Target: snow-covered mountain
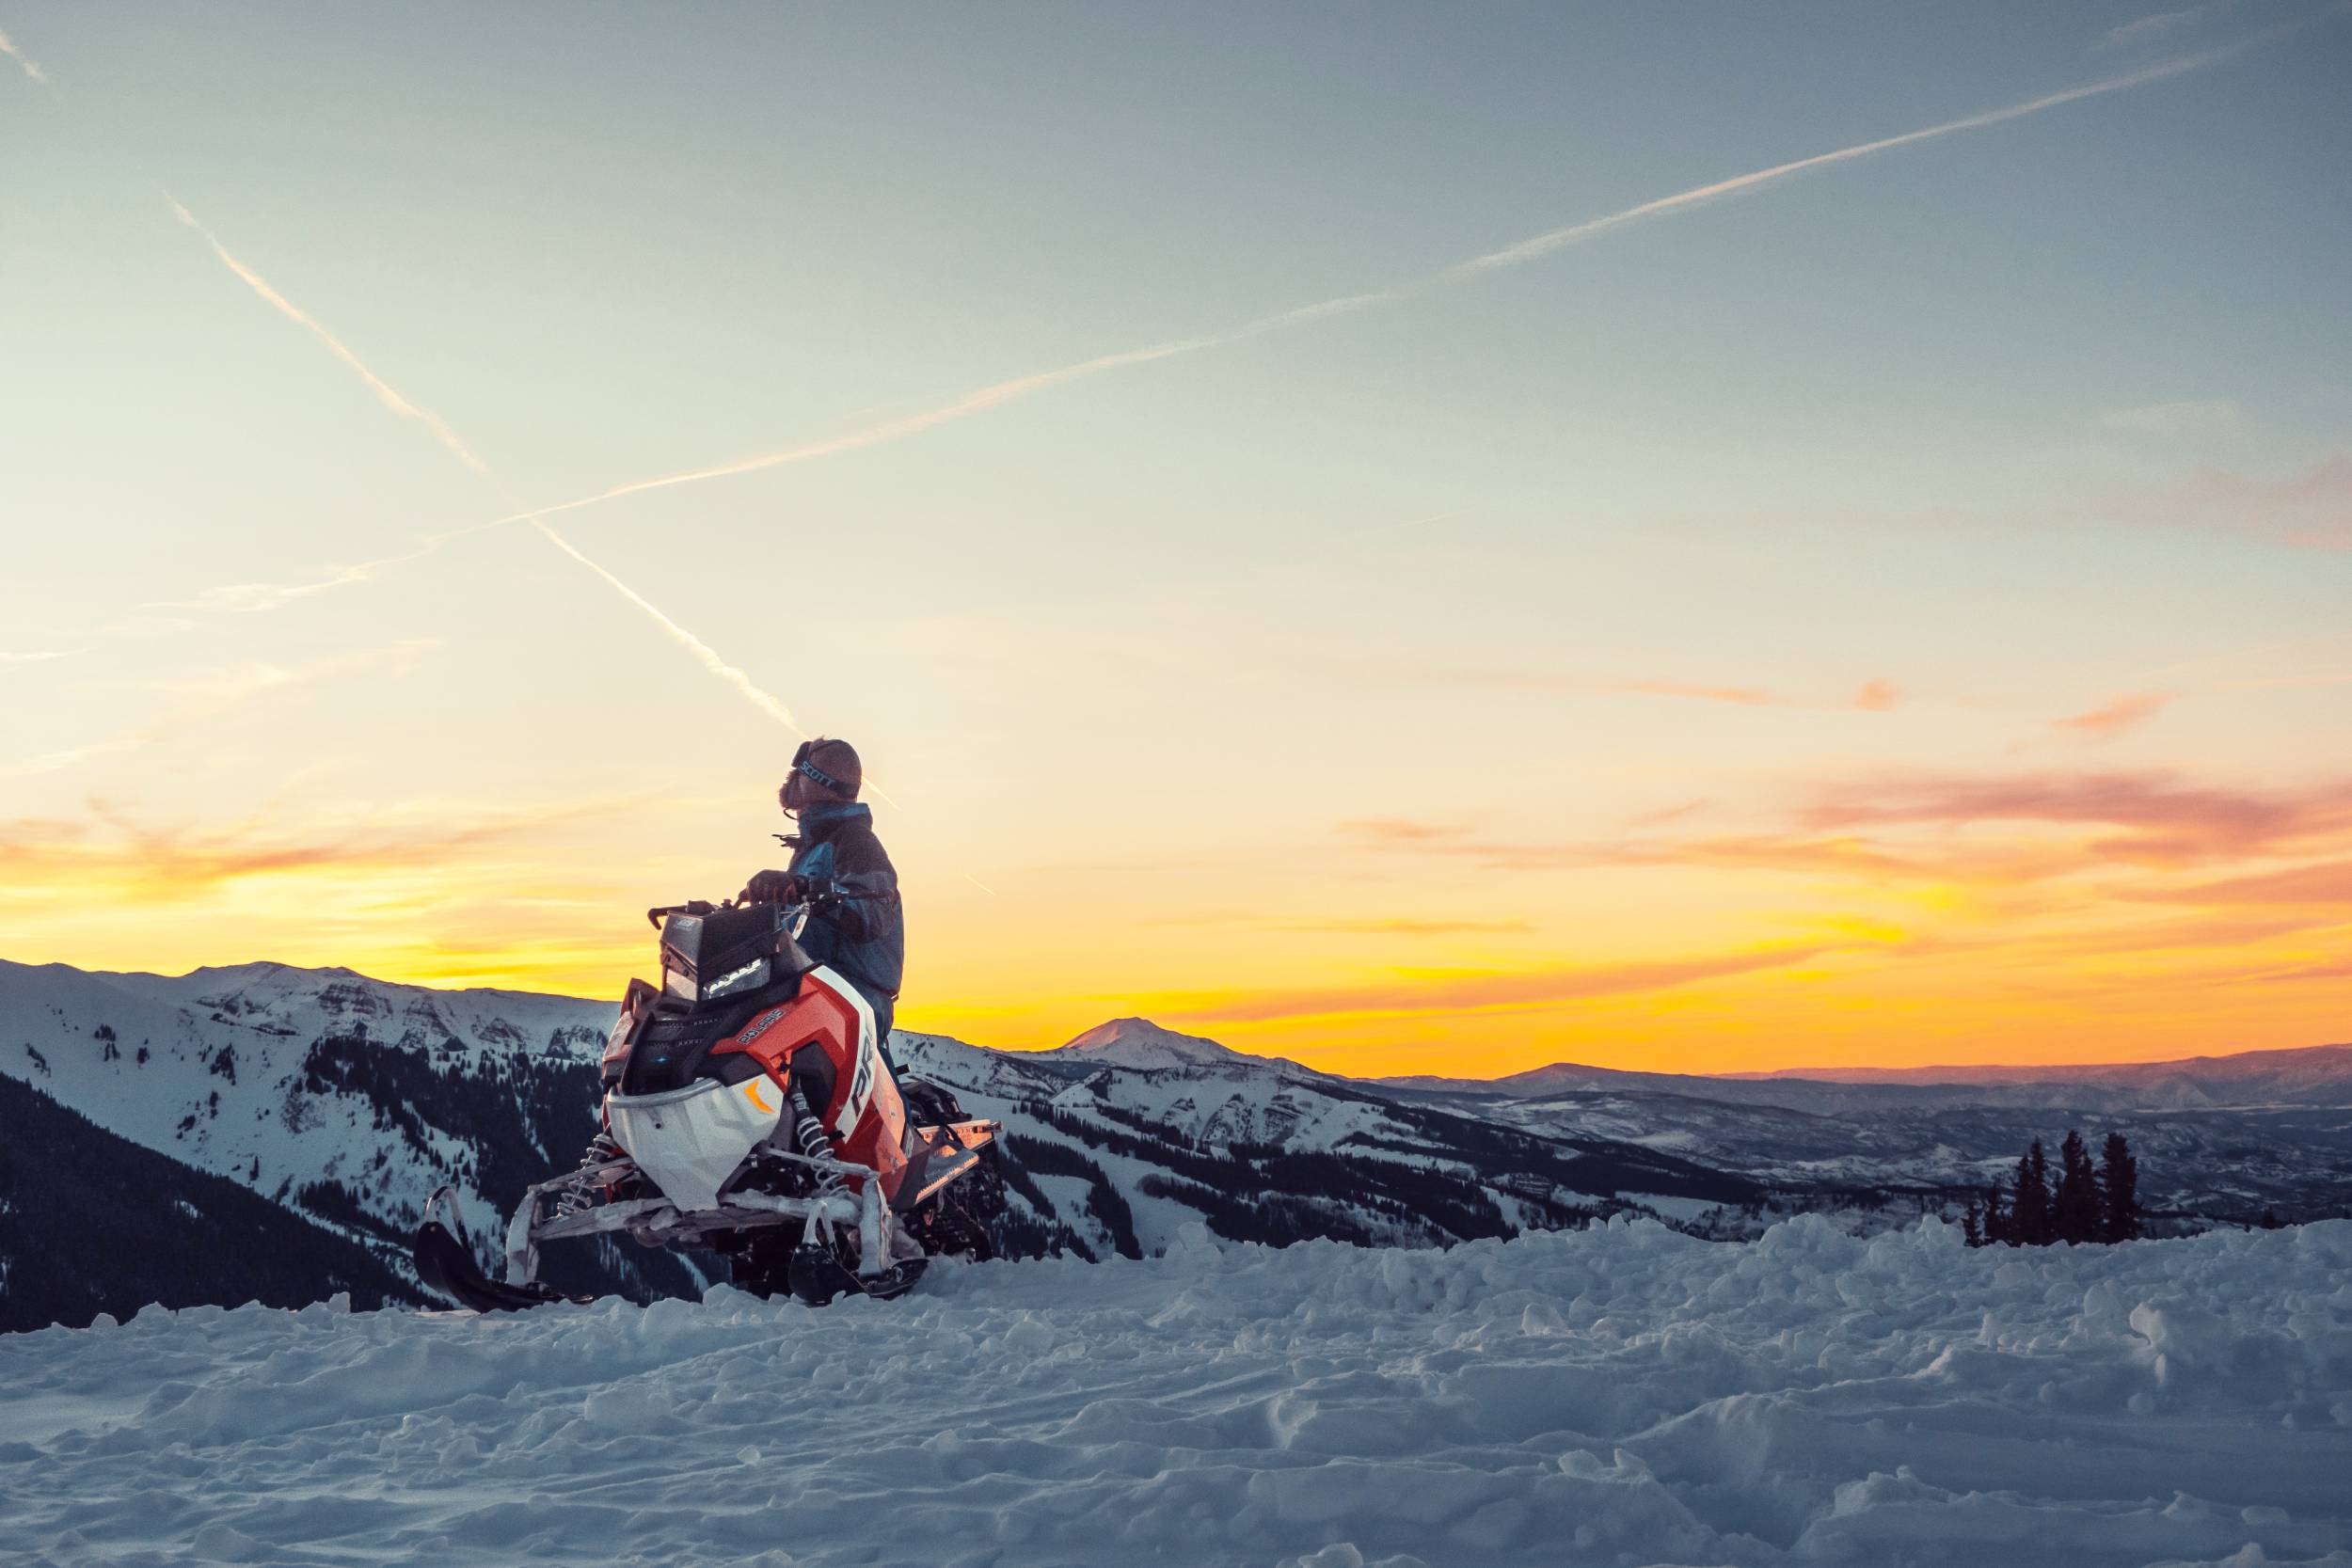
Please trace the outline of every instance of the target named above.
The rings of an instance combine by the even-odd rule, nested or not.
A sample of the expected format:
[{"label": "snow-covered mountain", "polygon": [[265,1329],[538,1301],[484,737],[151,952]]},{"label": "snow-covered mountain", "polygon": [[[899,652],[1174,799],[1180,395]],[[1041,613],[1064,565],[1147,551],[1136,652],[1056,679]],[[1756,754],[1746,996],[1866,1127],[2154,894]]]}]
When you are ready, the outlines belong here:
[{"label": "snow-covered mountain", "polygon": [[1877,1069],[1845,1068],[1706,1076],[1629,1071],[1559,1063],[1492,1080],[1465,1080],[1422,1075],[1383,1079],[1391,1088],[1457,1096],[1530,1100],[1584,1091],[1680,1095],[1730,1104],[1770,1106],[1823,1114],[1859,1115],[1887,1108],[1912,1109],[1956,1104],[2125,1111],[2264,1109],[2289,1107],[2352,1109],[2352,1045],[2327,1045],[2146,1063]]},{"label": "snow-covered mountain", "polygon": [[[305,970],[269,963],[197,970],[183,976],[104,974],[0,962],[0,1070],[130,1146],[235,1183],[277,1204],[294,1223],[270,1242],[278,1250],[357,1244],[373,1252],[393,1277],[406,1280],[405,1240],[434,1188],[451,1181],[467,1222],[477,1233],[493,1233],[526,1185],[571,1164],[595,1130],[596,1063],[615,1009],[609,1004],[505,990],[448,991],[380,982],[341,969]],[[672,1257],[605,1245],[560,1264],[585,1288],[659,1291],[694,1287],[697,1277]],[[56,1209],[32,1171],[19,1209],[0,1217],[0,1248],[14,1248],[11,1267],[40,1267],[20,1255],[56,1243],[44,1222]],[[175,1271],[173,1259],[115,1255],[124,1286]]]},{"label": "snow-covered mountain", "polygon": [[2079,1104],[2087,1094],[2112,1107],[2148,1110],[2296,1106],[2352,1109],[2352,1043],[2292,1049],[2257,1051],[2142,1063],[2106,1063],[2043,1066],[1960,1066],[1893,1069],[1851,1068],[1782,1069],[1768,1074],[1734,1075],[1770,1080],[1801,1079],[1828,1083],[1956,1086],[2024,1090],[2029,1086]]},{"label": "snow-covered mountain", "polygon": [[[364,1300],[408,1277],[405,1243],[433,1189],[452,1181],[469,1231],[495,1236],[526,1186],[570,1165],[594,1132],[596,1056],[615,1013],[612,1003],[491,990],[440,991],[330,971],[259,963],[166,978],[0,962],[0,1072],[95,1127],[77,1145],[103,1134],[168,1160],[244,1187],[284,1212],[269,1245],[278,1255],[311,1250]],[[998,1053],[936,1037],[897,1036],[901,1065],[955,1087],[972,1110],[1005,1121],[1015,1251],[1135,1256],[1164,1249],[1184,1226],[1204,1223],[1233,1240],[1325,1236],[1370,1244],[1422,1244],[1575,1224],[1640,1204],[1672,1212],[1755,1199],[1754,1184],[1675,1155],[1582,1136],[1557,1137],[1384,1098],[1360,1085],[1125,1021],[1057,1053]],[[549,1278],[565,1289],[697,1292],[721,1268],[717,1259],[605,1244],[549,1252]],[[87,1180],[85,1159],[67,1176],[56,1160],[15,1172],[13,1206],[0,1213],[0,1276],[66,1244],[43,1217],[65,1211],[42,1183]],[[72,1299],[86,1312],[147,1300],[145,1287],[217,1291],[156,1258],[119,1250],[83,1258],[83,1267],[118,1272]],[[373,1254],[380,1275],[361,1279],[351,1247]],[[26,1297],[0,1292],[0,1327]],[[200,1209],[191,1181],[171,1199]]]},{"label": "snow-covered mountain", "polygon": [[[1954,1212],[1971,1190],[2001,1178],[2030,1139],[2122,1130],[2141,1156],[2143,1197],[2180,1222],[2329,1215],[2352,1210],[2352,1112],[2314,1106],[2335,1058],[2327,1050],[2196,1063],[2200,1084],[2246,1085],[2269,1109],[2109,1109],[2065,1080],[1936,1086],[1617,1073],[1562,1065],[1498,1083],[1351,1080],[1121,1018],[1053,1050],[1011,1053],[901,1031],[893,1043],[902,1067],[955,1088],[970,1110],[1006,1123],[1014,1252],[1138,1257],[1163,1252],[1196,1225],[1230,1241],[1341,1240],[1370,1245],[1419,1245],[1567,1227],[1631,1209],[1731,1234],[1756,1234],[1777,1212],[1876,1210],[1882,1225],[1925,1211]],[[168,977],[0,963],[0,1070],[32,1098],[0,1173],[0,1327],[35,1308],[19,1280],[48,1253],[75,1258],[78,1292],[41,1298],[54,1315],[159,1298],[192,1301],[296,1290],[133,1248],[90,1246],[58,1216],[115,1213],[150,1234],[168,1230],[170,1203],[254,1242],[365,1300],[414,1296],[404,1243],[433,1187],[453,1181],[473,1234],[494,1235],[525,1186],[569,1165],[594,1130],[596,1055],[615,1012],[612,1003],[495,990],[445,991],[263,963]],[[719,1259],[610,1244],[549,1253],[549,1277],[567,1288],[691,1294],[719,1274]],[[140,1184],[96,1211],[73,1199],[135,1164]],[[2182,1074],[2150,1070],[2143,1093],[2169,1097]],[[198,1174],[244,1189],[264,1207],[244,1208]]]},{"label": "snow-covered mountain", "polygon": [[1144,1069],[1186,1069],[1237,1065],[1275,1066],[1275,1059],[1247,1056],[1208,1038],[1173,1032],[1144,1019],[1131,1017],[1108,1021],[1040,1055],[1050,1061],[1058,1059],[1076,1067],[1110,1066]]}]

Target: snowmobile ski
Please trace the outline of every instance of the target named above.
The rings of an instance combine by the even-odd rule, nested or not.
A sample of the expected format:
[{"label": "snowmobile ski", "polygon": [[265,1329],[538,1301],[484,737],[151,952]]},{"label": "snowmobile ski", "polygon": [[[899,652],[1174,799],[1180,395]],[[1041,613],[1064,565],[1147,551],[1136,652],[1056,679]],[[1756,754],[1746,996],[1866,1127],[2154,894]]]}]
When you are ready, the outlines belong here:
[{"label": "snowmobile ski", "polygon": [[[443,1186],[428,1199],[424,1219],[412,1243],[411,1260],[419,1278],[425,1286],[477,1312],[511,1311],[564,1301],[586,1304],[595,1298],[568,1296],[538,1281],[517,1287],[489,1278],[481,1269],[463,1237],[451,1186]],[[435,1208],[445,1200],[450,1201],[450,1226],[431,1218]]]}]

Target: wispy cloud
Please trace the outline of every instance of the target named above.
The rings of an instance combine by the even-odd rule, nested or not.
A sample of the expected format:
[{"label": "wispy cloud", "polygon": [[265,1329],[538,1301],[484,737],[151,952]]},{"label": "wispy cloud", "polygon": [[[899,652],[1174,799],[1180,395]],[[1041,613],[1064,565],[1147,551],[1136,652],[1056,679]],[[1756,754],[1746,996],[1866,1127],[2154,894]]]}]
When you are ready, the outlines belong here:
[{"label": "wispy cloud", "polygon": [[2251,475],[2210,467],[2201,468],[2173,483],[2124,498],[2118,509],[2135,521],[2169,522],[2258,533],[2294,545],[2325,549],[2352,549],[2352,451],[2338,451],[2281,476]]},{"label": "wispy cloud", "polygon": [[252,582],[220,585],[203,590],[188,599],[153,601],[139,607],[145,610],[184,610],[209,613],[246,614],[263,612],[348,585],[372,579],[380,569],[419,560],[430,550],[419,549],[356,563],[326,566],[305,580],[291,582]]},{"label": "wispy cloud", "polygon": [[2108,858],[2144,863],[2174,863],[2282,848],[2318,834],[2352,829],[2352,784],[2340,782],[2270,793],[2186,783],[2169,771],[2049,773],[1990,777],[1924,772],[1883,776],[1839,788],[1802,811],[1801,819],[1815,830],[1901,825],[1956,827],[1993,822],[2018,822],[2111,828],[2116,833],[2089,847]]},{"label": "wispy cloud", "polygon": [[395,676],[407,673],[423,655],[439,645],[437,640],[416,638],[372,649],[345,651],[307,664],[291,666],[257,661],[219,670],[188,672],[151,677],[137,683],[137,689],[163,694],[172,699],[163,715],[148,723],[79,746],[55,750],[0,767],[0,777],[28,777],[55,772],[105,757],[126,753],[165,740],[192,726],[218,718],[256,697],[276,689],[364,673],[388,673]]},{"label": "wispy cloud", "polygon": [[2281,870],[2215,879],[2184,886],[2144,891],[2136,895],[2161,901],[2219,906],[2297,904],[2341,905],[2352,909],[2352,860],[2335,860]]},{"label": "wispy cloud", "polygon": [[1375,817],[1345,820],[1338,824],[1338,831],[1344,834],[1378,843],[1400,844],[1420,844],[1460,840],[1468,830],[1458,825],[1440,824],[1407,818]]},{"label": "wispy cloud", "polygon": [[2146,723],[2184,695],[2176,691],[2150,691],[2121,696],[2082,712],[2052,721],[2053,728],[2100,738],[2110,738]]},{"label": "wispy cloud", "polygon": [[[2265,792],[2188,783],[2169,771],[2048,772],[2005,776],[1910,772],[1883,774],[1831,787],[1793,806],[1782,827],[1750,832],[1643,832],[1588,839],[1525,840],[1482,832],[1473,826],[1373,817],[1338,823],[1334,832],[1365,846],[1466,863],[1485,870],[1545,872],[1625,866],[1691,865],[1867,879],[2012,887],[2099,871],[2155,872],[2270,856],[2326,851],[2352,831],[2352,780]],[[1677,807],[1656,818],[1661,827],[1683,814]]]},{"label": "wispy cloud", "polygon": [[0,664],[30,663],[54,661],[72,657],[72,650],[29,650],[25,651],[0,651]]},{"label": "wispy cloud", "polygon": [[2144,16],[2110,29],[2104,40],[2107,47],[2132,47],[2162,42],[2178,33],[2215,19],[2235,8],[2236,0],[2203,0],[2201,3]]},{"label": "wispy cloud", "polygon": [[1428,684],[1462,686],[1559,695],[1638,695],[1698,701],[1733,705],[1819,711],[1888,711],[1901,701],[1900,688],[1885,677],[1871,678],[1842,697],[1820,699],[1800,697],[1759,687],[1664,678],[1640,678],[1492,670],[1417,671],[1406,672],[1408,677]]},{"label": "wispy cloud", "polygon": [[332,871],[350,878],[372,873],[409,874],[454,853],[531,836],[562,825],[617,814],[646,803],[642,796],[609,796],[565,801],[491,805],[446,798],[348,805],[332,813],[290,821],[282,808],[237,821],[201,827],[141,821],[97,801],[89,819],[23,818],[0,822],[0,898],[26,903],[54,898],[61,886],[87,895],[180,902],[197,900],[237,879],[265,875]]},{"label": "wispy cloud", "polygon": [[1229,928],[1242,927],[1254,930],[1306,935],[1430,937],[1458,935],[1521,935],[1535,929],[1531,922],[1518,918],[1455,918],[1441,916],[1344,916],[1239,917],[1229,911],[1155,917],[1146,923],[1154,926]]},{"label": "wispy cloud", "polygon": [[1400,974],[1394,980],[1352,985],[1211,993],[1181,993],[1150,999],[1153,1015],[1187,1022],[1256,1022],[1350,1016],[1408,1017],[1549,1010],[1600,998],[1653,991],[1795,966],[1863,944],[1813,940],[1764,945],[1740,951],[1617,963],[1513,972]]},{"label": "wispy cloud", "polygon": [[2173,402],[2115,411],[2103,417],[2100,423],[2109,429],[2174,441],[2209,438],[2231,433],[2241,426],[2244,415],[2235,403],[2220,400]]},{"label": "wispy cloud", "polygon": [[25,55],[5,32],[0,32],[0,55],[5,55],[16,62],[25,76],[37,84],[46,85],[49,80],[45,71],[35,62]]}]

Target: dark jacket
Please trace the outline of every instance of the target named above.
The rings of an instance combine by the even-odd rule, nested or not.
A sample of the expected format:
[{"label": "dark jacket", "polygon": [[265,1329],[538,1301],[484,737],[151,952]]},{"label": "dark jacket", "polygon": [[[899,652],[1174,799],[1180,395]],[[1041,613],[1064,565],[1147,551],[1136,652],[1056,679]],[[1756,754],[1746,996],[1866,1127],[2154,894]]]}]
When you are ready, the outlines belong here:
[{"label": "dark jacket", "polygon": [[794,852],[787,870],[816,884],[817,906],[801,939],[803,949],[866,991],[884,1030],[902,979],[904,957],[903,913],[895,868],[872,828],[870,808],[861,802],[819,801],[800,812],[800,833],[787,841]]}]

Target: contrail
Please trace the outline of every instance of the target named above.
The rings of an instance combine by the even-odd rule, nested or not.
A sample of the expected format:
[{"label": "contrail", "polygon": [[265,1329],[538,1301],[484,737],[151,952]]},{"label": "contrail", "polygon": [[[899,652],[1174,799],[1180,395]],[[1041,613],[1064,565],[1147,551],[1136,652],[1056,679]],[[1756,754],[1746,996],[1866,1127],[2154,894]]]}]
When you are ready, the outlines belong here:
[{"label": "contrail", "polygon": [[4,55],[16,61],[25,75],[36,84],[47,85],[49,79],[45,71],[35,62],[26,56],[23,53],[4,32],[0,32],[0,55]]},{"label": "contrail", "polygon": [[1736,195],[1814,169],[1961,132],[1985,128],[2080,100],[2142,86],[2203,68],[2279,35],[2279,28],[2217,49],[2170,60],[2143,70],[1899,135],[1792,161],[1653,200],[1613,214],[1549,231],[1454,265],[1445,277],[1464,276],[1528,262],[1596,235],[1648,218]]},{"label": "contrail", "polygon": [[[264,301],[309,331],[369,386],[389,410],[422,423],[444,449],[493,485],[514,505],[511,494],[486,463],[438,416],[399,393],[320,323],[294,304],[230,252],[175,198],[170,203],[177,219],[201,235],[220,261]],[[513,520],[529,520],[549,543],[597,576],[648,615],[710,672],[724,680],[760,710],[803,738],[807,737],[788,707],[702,641],[560,535],[536,514],[521,511]],[[372,562],[311,586],[311,591],[364,578]],[[273,585],[249,585],[258,599],[282,594],[285,591]],[[208,598],[236,599],[235,590],[216,590]],[[889,799],[877,785],[876,795]]]},{"label": "contrail", "polygon": [[437,414],[410,401],[374,373],[359,357],[315,319],[290,301],[235,256],[181,203],[167,192],[165,197],[177,219],[203,238],[220,261],[275,309],[303,327],[361,378],[390,411],[423,423],[442,446],[472,470],[486,477],[490,471],[485,462],[470,450]]},{"label": "contrail", "polygon": [[747,474],[868,447],[923,431],[1048,389],[1111,371],[1219,348],[1286,328],[1393,303],[1433,289],[1454,286],[1488,272],[1522,265],[1611,230],[1763,187],[1807,172],[1946,135],[1990,127],[2082,100],[2141,87],[2207,67],[2309,24],[2296,22],[2219,47],[2024,102],[1739,175],[1536,235],[1394,287],[1326,299],[1264,316],[1226,330],[1163,341],[999,382],[930,408],[835,437],[622,484],[477,526],[493,527],[585,508],[649,491]]},{"label": "contrail", "polygon": [[[934,406],[840,436],[726,462],[624,483],[532,510],[520,510],[426,538],[423,552],[473,532],[568,513],[646,492],[757,472],[875,446],[1104,372],[1222,347],[1286,328],[1385,305],[1535,260],[1619,228],[1767,186],[1806,172],[1945,135],[1989,127],[2084,99],[2130,89],[2199,70],[2311,24],[2311,19],[2268,29],[2230,44],[2007,106],[1735,176],[1528,238],[1395,287],[1326,299],[1268,315],[1226,330],[1163,341],[999,382]],[[393,392],[317,324],[283,299],[207,235],[217,255],[268,300],[310,330],[371,383],[395,411],[424,420],[470,467],[482,466],[438,420]],[[175,212],[193,226],[194,221],[175,201]]]},{"label": "contrail", "polygon": [[728,683],[755,706],[805,739],[808,736],[785,704],[754,683],[744,672],[724,660],[721,656],[601,565],[587,557],[539,516],[529,517],[540,534],[559,549],[606,581],[613,589],[650,616],[713,673]]}]

